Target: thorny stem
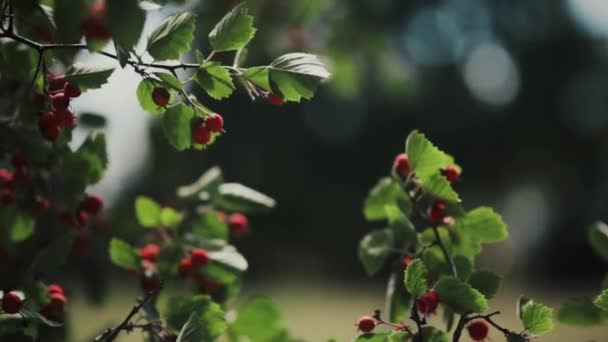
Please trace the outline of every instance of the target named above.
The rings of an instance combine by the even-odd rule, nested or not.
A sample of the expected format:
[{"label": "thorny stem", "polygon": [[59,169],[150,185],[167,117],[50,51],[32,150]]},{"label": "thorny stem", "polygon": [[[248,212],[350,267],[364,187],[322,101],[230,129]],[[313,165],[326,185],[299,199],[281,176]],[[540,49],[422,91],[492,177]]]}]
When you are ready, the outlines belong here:
[{"label": "thorny stem", "polygon": [[147,302],[153,298],[163,287],[164,283],[165,282],[161,281],[160,285],[152,291],[148,292],[142,300],[135,304],[129,313],[122,322],[122,323],[115,327],[107,329],[105,332],[95,338],[94,342],[107,342],[114,341],[117,336],[119,335],[120,331],[132,329],[134,327],[131,320],[144,306]]}]

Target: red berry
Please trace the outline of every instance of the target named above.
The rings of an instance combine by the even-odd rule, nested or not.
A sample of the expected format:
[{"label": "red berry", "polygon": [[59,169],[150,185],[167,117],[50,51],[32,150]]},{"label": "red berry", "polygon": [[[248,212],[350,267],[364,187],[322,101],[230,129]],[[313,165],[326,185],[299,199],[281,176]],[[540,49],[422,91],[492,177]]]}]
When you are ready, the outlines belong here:
[{"label": "red berry", "polygon": [[41,214],[45,213],[50,207],[50,201],[46,198],[38,196],[35,200],[35,209],[36,213]]},{"label": "red berry", "polygon": [[60,127],[59,127],[56,115],[52,112],[46,112],[39,118],[39,126],[43,136],[46,140],[53,141],[59,136],[60,132]]},{"label": "red berry", "polygon": [[203,292],[209,294],[213,294],[219,290],[221,286],[218,282],[211,280],[207,280],[209,281],[205,281],[204,284],[201,285],[201,288]]},{"label": "red berry", "polygon": [[54,109],[56,110],[60,110],[65,109],[69,106],[69,97],[66,96],[64,92],[59,92],[51,96]]},{"label": "red berry", "polygon": [[0,184],[11,183],[13,180],[13,173],[6,169],[0,169]]},{"label": "red berry", "polygon": [[101,196],[95,195],[88,195],[80,204],[79,206],[79,210],[82,210],[93,215],[97,215],[103,208],[104,204],[104,202]]},{"label": "red berry", "polygon": [[66,82],[66,78],[65,75],[57,75],[50,73],[47,76],[48,85],[49,89],[50,92],[54,92],[59,91],[64,89],[64,86]]},{"label": "red berry", "polygon": [[106,21],[105,1],[96,1],[91,8],[89,16],[83,21],[82,25],[82,29],[83,33],[88,40],[99,40],[103,41],[111,38],[111,33],[108,28]]},{"label": "red berry", "polygon": [[439,296],[435,291],[431,291],[426,293],[421,297],[417,301],[417,307],[418,311],[424,314],[430,314],[435,312],[438,306],[439,302]]},{"label": "red berry", "polygon": [[51,300],[48,305],[52,308],[54,312],[63,312],[66,304],[67,304],[67,300],[64,294],[62,293],[53,293],[49,295]]},{"label": "red berry", "polygon": [[194,249],[191,254],[191,262],[194,267],[202,267],[206,265],[209,261],[209,257],[207,251],[203,249]]},{"label": "red berry", "polygon": [[48,26],[39,26],[34,28],[34,31],[38,39],[44,42],[51,42],[53,39],[54,34],[53,33],[52,29]]},{"label": "red berry", "polygon": [[46,287],[47,294],[50,295],[54,293],[57,293],[64,294],[64,290],[63,289],[60,285],[56,284],[51,284]]},{"label": "red berry", "polygon": [[408,155],[404,153],[400,153],[402,154],[397,155],[394,160],[394,167],[401,175],[405,175],[409,174],[411,170],[410,167],[409,162]]},{"label": "red berry", "polygon": [[134,268],[128,268],[127,270],[127,274],[131,276],[136,276],[138,274],[138,270]]},{"label": "red berry", "polygon": [[230,215],[228,219],[228,224],[230,229],[233,234],[237,236],[241,236],[245,234],[249,231],[249,227],[248,218],[244,215],[240,213],[235,213]]},{"label": "red berry", "polygon": [[63,88],[65,95],[69,97],[70,98],[75,98],[80,96],[81,94],[81,92],[79,88],[71,83],[66,81]]},{"label": "red berry", "polygon": [[272,93],[268,93],[267,98],[267,99],[272,105],[279,106],[283,104],[284,104],[284,102],[283,98]]},{"label": "red berry", "polygon": [[72,111],[68,110],[70,109],[65,108],[65,109],[56,110],[55,115],[57,120],[57,124],[61,127],[66,128],[72,127],[76,125],[75,116]]},{"label": "red berry", "polygon": [[433,223],[438,224],[442,223],[445,215],[446,204],[445,201],[441,200],[437,200],[427,209],[427,214],[429,218]]},{"label": "red berry", "polygon": [[205,118],[205,124],[209,129],[210,131],[214,132],[218,132],[222,131],[224,123],[223,117],[216,113],[214,113]]},{"label": "red berry", "polygon": [[45,139],[49,141],[53,141],[57,139],[60,133],[60,127],[58,126],[51,126],[44,128],[42,131],[42,135]]},{"label": "red berry", "polygon": [[489,332],[489,328],[488,324],[484,321],[480,320],[476,320],[468,325],[467,328],[469,334],[471,338],[475,341],[483,341],[487,337]]},{"label": "red berry", "polygon": [[162,87],[157,87],[153,89],[152,93],[152,97],[153,101],[157,106],[162,107],[166,107],[170,100],[170,94],[168,90],[166,88]]},{"label": "red berry", "polygon": [[458,169],[457,169],[453,166],[449,166],[441,170],[442,173],[450,183],[458,179],[459,173]]},{"label": "red berry", "polygon": [[413,259],[410,257],[404,257],[401,262],[402,262],[403,267],[406,268],[413,262]]},{"label": "red berry", "polygon": [[14,202],[15,198],[13,189],[7,188],[3,188],[5,189],[0,189],[0,202],[4,205],[8,205]]},{"label": "red berry", "polygon": [[190,258],[184,258],[179,261],[178,268],[178,272],[180,276],[185,277],[189,276],[192,272],[193,270],[192,263]]},{"label": "red berry", "polygon": [[204,145],[208,143],[210,141],[211,137],[211,132],[206,126],[202,125],[197,125],[199,126],[194,127],[192,131],[192,134],[194,142]]},{"label": "red berry", "polygon": [[27,162],[23,155],[19,152],[14,152],[11,156],[10,160],[11,164],[14,168],[19,168],[27,166]]},{"label": "red berry", "polygon": [[156,262],[157,259],[160,253],[160,247],[156,244],[148,244],[141,248],[140,251],[140,256],[145,260],[152,262]]},{"label": "red berry", "polygon": [[376,325],[376,322],[374,318],[368,316],[364,316],[359,319],[356,324],[359,330],[365,333],[369,333],[369,332],[373,331]]},{"label": "red berry", "polygon": [[86,211],[80,210],[78,210],[76,214],[76,218],[77,226],[78,228],[82,228],[85,227],[89,219],[89,216]]},{"label": "red berry", "polygon": [[5,312],[9,314],[13,314],[17,313],[21,309],[23,305],[23,301],[20,296],[12,292],[9,292],[4,295],[2,299],[2,307]]}]

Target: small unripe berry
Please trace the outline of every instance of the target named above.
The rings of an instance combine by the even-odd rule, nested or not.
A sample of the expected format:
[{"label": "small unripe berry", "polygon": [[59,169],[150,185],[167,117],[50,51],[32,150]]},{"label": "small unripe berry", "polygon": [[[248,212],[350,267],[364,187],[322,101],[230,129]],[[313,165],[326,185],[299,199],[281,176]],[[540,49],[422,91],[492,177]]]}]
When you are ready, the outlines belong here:
[{"label": "small unripe berry", "polygon": [[206,265],[209,261],[209,257],[207,251],[203,249],[194,249],[191,254],[190,260],[191,259],[192,266],[197,267],[202,267]]},{"label": "small unripe berry", "polygon": [[438,306],[439,302],[439,296],[435,291],[431,291],[426,293],[421,297],[417,301],[417,308],[420,313],[425,314],[430,314],[435,312]]},{"label": "small unripe berry", "polygon": [[14,202],[15,199],[14,190],[13,190],[9,188],[3,188],[5,189],[0,189],[0,203],[4,205],[8,205]]},{"label": "small unripe berry", "polygon": [[64,109],[59,109],[55,111],[55,115],[57,120],[57,123],[60,127],[67,128],[75,126],[76,124],[75,116],[73,112],[66,108]]},{"label": "small unripe berry", "polygon": [[405,175],[409,174],[411,170],[409,162],[408,155],[404,153],[400,153],[402,154],[397,155],[394,160],[394,167],[401,175]]},{"label": "small unripe berry", "polygon": [[65,95],[69,97],[70,98],[75,98],[80,96],[81,94],[81,92],[79,88],[71,83],[66,81],[63,88]]},{"label": "small unripe berry", "polygon": [[51,284],[46,287],[47,294],[50,296],[51,294],[56,293],[64,294],[64,290],[63,289],[60,285],[56,284]]},{"label": "small unripe berry", "polygon": [[403,257],[401,261],[403,267],[406,268],[413,262],[413,259],[410,257]]},{"label": "small unripe berry", "polygon": [[0,169],[0,184],[2,184],[11,183],[13,180],[13,173],[6,169]]},{"label": "small unripe berry", "polygon": [[284,102],[283,98],[272,93],[268,93],[267,98],[268,102],[272,104],[272,105],[279,106],[283,104],[284,104]]},{"label": "small unripe berry", "polygon": [[23,305],[23,301],[20,296],[12,292],[9,292],[4,295],[2,299],[2,308],[5,312],[9,314],[13,314],[17,313],[21,309]]},{"label": "small unripe berry", "polygon": [[27,166],[27,162],[23,155],[19,152],[14,152],[11,156],[10,160],[11,164],[14,168],[19,168]]},{"label": "small unripe berry", "polygon": [[103,209],[104,203],[104,202],[101,196],[95,195],[89,195],[79,204],[79,209],[87,212],[93,215],[97,215]]},{"label": "small unripe berry", "polygon": [[249,231],[249,227],[248,218],[244,215],[240,213],[235,213],[230,215],[228,219],[228,224],[231,232],[236,236],[241,236],[245,234]]},{"label": "small unripe berry", "polygon": [[214,132],[218,132],[222,131],[224,123],[223,117],[216,113],[214,113],[205,118],[205,124],[209,129],[210,131]]},{"label": "small unripe berry", "polygon": [[455,169],[457,168],[453,166],[449,166],[441,170],[442,173],[450,183],[458,179],[459,173],[458,169]]},{"label": "small unripe berry", "polygon": [[152,262],[156,262],[157,259],[160,253],[160,247],[156,244],[148,244],[141,248],[140,251],[140,256],[145,260]]},{"label": "small unripe berry", "polygon": [[376,323],[375,319],[369,316],[360,317],[356,324],[359,330],[365,333],[368,333],[374,330]]},{"label": "small unripe berry", "polygon": [[166,88],[162,87],[157,87],[153,89],[152,93],[152,97],[153,101],[157,106],[162,107],[166,107],[168,104],[170,100],[170,94],[168,90]]},{"label": "small unripe berry", "polygon": [[50,207],[50,201],[46,198],[38,196],[35,200],[35,210],[37,214],[42,214],[46,212]]},{"label": "small unripe berry", "polygon": [[178,268],[178,272],[180,276],[185,277],[189,276],[192,272],[193,270],[192,263],[190,258],[184,258],[179,261]]},{"label": "small unripe berry", "polygon": [[65,109],[69,106],[69,97],[66,96],[62,91],[51,96],[54,109],[56,110],[60,110]]},{"label": "small unripe berry", "polygon": [[487,323],[484,321],[480,320],[476,320],[468,325],[467,328],[469,334],[472,340],[477,341],[481,341],[485,340],[488,335],[489,331],[489,327]]},{"label": "small unripe berry", "polygon": [[192,131],[192,133],[193,141],[199,144],[205,145],[206,144],[210,141],[211,137],[211,132],[206,126],[202,125],[197,125],[199,126],[194,127]]},{"label": "small unripe berry", "polygon": [[427,209],[427,214],[429,218],[433,223],[438,224],[442,223],[445,216],[446,203],[442,200],[437,200]]},{"label": "small unripe berry", "polygon": [[111,33],[108,28],[106,21],[106,16],[105,1],[96,1],[91,8],[89,16],[83,21],[82,25],[82,29],[83,33],[87,40],[98,40],[103,41],[107,40],[111,38]]}]

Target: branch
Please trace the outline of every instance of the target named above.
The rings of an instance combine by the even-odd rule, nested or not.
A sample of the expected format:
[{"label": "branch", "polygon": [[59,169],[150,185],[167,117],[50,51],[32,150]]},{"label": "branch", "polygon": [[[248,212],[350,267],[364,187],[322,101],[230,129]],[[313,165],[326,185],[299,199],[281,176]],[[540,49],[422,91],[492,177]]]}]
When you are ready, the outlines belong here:
[{"label": "branch", "polygon": [[417,306],[416,298],[414,298],[411,311],[411,315],[410,318],[415,322],[417,327],[418,333],[417,335],[412,335],[412,336],[415,342],[416,341],[423,342],[422,337],[422,326],[423,324],[418,313]]},{"label": "branch", "polygon": [[432,228],[435,236],[436,241],[443,253],[450,266],[453,275],[456,279],[458,276],[457,269],[454,260],[447,250],[447,249],[440,237],[437,226],[433,224]]},{"label": "branch", "polygon": [[147,302],[157,294],[163,287],[164,282],[161,281],[160,285],[152,291],[148,292],[144,298],[139,302],[134,305],[132,309],[122,322],[121,324],[113,328],[108,328],[105,332],[98,336],[93,340],[96,342],[100,342],[102,341],[107,342],[114,341],[115,339],[122,330],[128,330],[133,327],[130,321],[143,307]]}]

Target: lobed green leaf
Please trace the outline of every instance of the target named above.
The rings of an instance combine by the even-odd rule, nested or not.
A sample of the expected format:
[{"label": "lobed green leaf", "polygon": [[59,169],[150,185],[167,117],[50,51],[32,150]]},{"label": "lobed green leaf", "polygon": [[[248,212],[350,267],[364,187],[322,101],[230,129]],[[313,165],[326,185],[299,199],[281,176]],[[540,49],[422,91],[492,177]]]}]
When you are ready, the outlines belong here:
[{"label": "lobed green leaf", "polygon": [[385,262],[391,251],[390,249],[394,247],[394,236],[391,230],[387,229],[380,230],[375,230],[369,233],[360,241],[358,251],[358,257],[368,275],[370,276],[378,272]]},{"label": "lobed green leaf", "polygon": [[167,109],[163,116],[163,126],[166,137],[170,144],[179,151],[185,150],[192,145],[191,126],[191,121],[194,116],[192,108],[182,103],[179,103],[168,108]]},{"label": "lobed green leaf", "polygon": [[426,267],[424,263],[420,259],[416,259],[408,266],[405,272],[404,281],[407,291],[411,294],[413,298],[419,298],[427,292],[428,288],[428,277],[427,279],[428,272]]},{"label": "lobed green leaf", "polygon": [[522,316],[522,321],[524,325],[525,329],[531,333],[538,335],[545,333],[553,329],[552,309],[541,304],[532,302],[524,306]]},{"label": "lobed green leaf", "polygon": [[209,39],[212,46],[215,51],[224,51],[237,50],[242,48],[249,43],[255,34],[256,30],[253,26],[253,17],[248,14],[248,8],[242,3],[235,7],[220,20],[209,34]]},{"label": "lobed green leaf", "polygon": [[469,279],[469,284],[483,294],[487,299],[491,299],[498,291],[502,278],[501,276],[494,272],[483,270],[479,270],[472,273]]},{"label": "lobed green leaf", "polygon": [[483,294],[466,283],[453,277],[446,277],[439,279],[435,286],[435,290],[439,296],[440,300],[451,307],[456,312],[460,314],[475,312],[485,312],[488,308],[488,304],[486,299]]},{"label": "lobed green leaf", "polygon": [[188,11],[176,14],[165,19],[149,36],[147,46],[147,50],[150,55],[157,60],[179,59],[181,54],[189,50],[192,40],[193,42],[194,36],[196,17],[193,12]]}]

